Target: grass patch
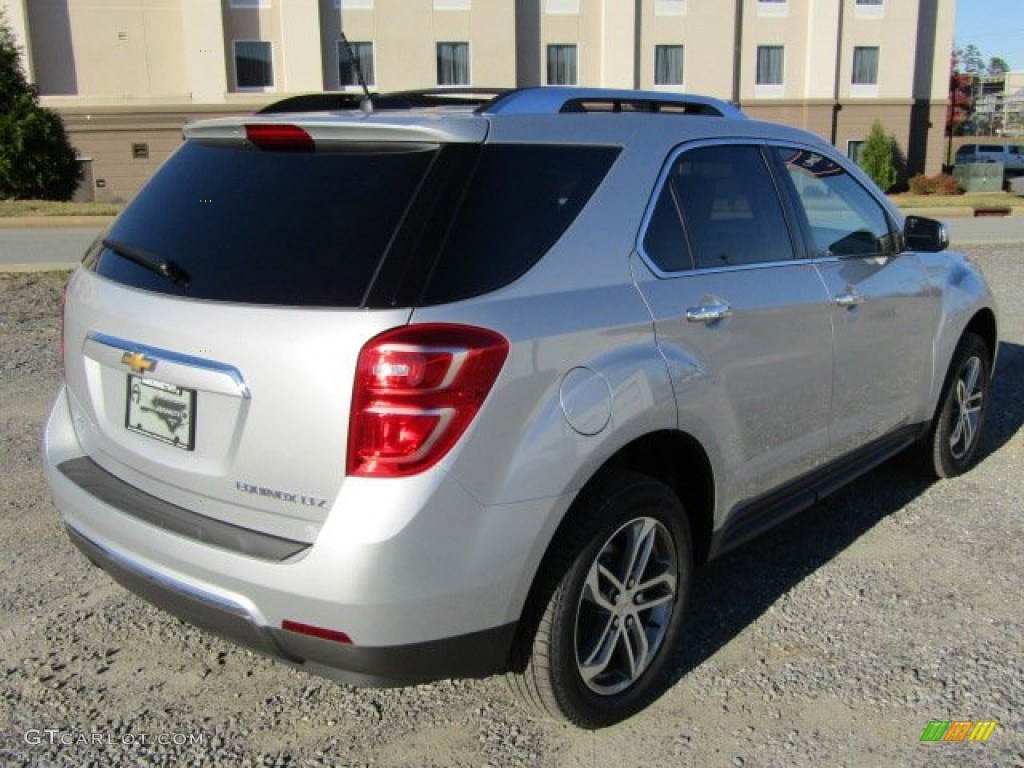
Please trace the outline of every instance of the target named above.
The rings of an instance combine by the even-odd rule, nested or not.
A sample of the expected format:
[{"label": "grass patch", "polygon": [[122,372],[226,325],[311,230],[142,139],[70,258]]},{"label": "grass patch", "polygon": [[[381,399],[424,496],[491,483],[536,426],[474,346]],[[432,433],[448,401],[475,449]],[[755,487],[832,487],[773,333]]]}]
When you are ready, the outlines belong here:
[{"label": "grass patch", "polygon": [[984,193],[953,195],[915,195],[906,193],[891,196],[891,200],[902,209],[954,207],[1017,207],[1024,206],[1024,196],[1006,193]]},{"label": "grass patch", "polygon": [[0,218],[27,217],[103,216],[113,216],[118,214],[124,206],[120,204],[93,202],[63,202],[32,200],[0,200]]}]

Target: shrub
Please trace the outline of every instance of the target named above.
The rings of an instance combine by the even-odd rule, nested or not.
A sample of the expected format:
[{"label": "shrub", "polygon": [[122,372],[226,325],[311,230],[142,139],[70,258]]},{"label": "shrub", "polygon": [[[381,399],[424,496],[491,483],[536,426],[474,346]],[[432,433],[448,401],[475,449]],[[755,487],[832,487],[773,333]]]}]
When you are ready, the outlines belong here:
[{"label": "shrub", "polygon": [[934,193],[938,195],[960,195],[964,191],[954,177],[948,174],[940,174],[934,177]]},{"label": "shrub", "polygon": [[919,173],[909,179],[908,184],[911,193],[917,195],[927,195],[934,193],[934,187],[929,178],[924,173]]},{"label": "shrub", "polygon": [[860,161],[861,167],[883,192],[888,192],[895,184],[897,177],[893,148],[894,140],[886,134],[881,122],[876,119],[864,144]]},{"label": "shrub", "polygon": [[911,178],[908,183],[911,193],[918,195],[935,195],[946,196],[962,194],[963,190],[955,178],[948,174],[940,174],[930,177],[920,173]]}]

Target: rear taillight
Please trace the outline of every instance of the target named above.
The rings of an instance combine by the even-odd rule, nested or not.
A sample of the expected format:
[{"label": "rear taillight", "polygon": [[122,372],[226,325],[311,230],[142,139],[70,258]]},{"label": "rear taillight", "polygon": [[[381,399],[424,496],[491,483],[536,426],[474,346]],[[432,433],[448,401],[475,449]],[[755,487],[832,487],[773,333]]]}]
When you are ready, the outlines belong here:
[{"label": "rear taillight", "polygon": [[419,473],[436,464],[458,440],[472,421],[492,387],[508,354],[509,342],[497,333],[480,328],[445,324],[423,324],[393,329],[374,338],[363,348],[358,359],[350,425],[347,467],[348,474],[366,477],[398,477]]}]

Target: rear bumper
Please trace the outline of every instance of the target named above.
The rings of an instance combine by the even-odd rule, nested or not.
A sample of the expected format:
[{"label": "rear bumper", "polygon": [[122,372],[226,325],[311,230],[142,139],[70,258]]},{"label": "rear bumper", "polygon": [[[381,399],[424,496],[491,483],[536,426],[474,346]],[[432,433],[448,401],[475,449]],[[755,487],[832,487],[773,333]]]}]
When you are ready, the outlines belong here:
[{"label": "rear bumper", "polygon": [[505,671],[517,625],[513,623],[475,633],[439,640],[399,646],[366,648],[311,637],[280,629],[259,626],[245,608],[150,571],[106,550],[68,525],[69,538],[86,556],[125,588],[180,619],[257,652],[306,668],[311,672],[352,684],[383,687],[407,685],[454,677],[481,677]]},{"label": "rear bumper", "polygon": [[[504,671],[524,600],[565,498],[536,499],[505,505],[483,506],[447,476],[414,478],[410,484],[347,482],[318,533],[309,541],[299,543],[204,516],[203,510],[171,504],[102,467],[86,455],[77,439],[64,392],[57,397],[44,433],[43,466],[53,499],[75,544],[122,585],[178,617],[259,652],[301,666],[314,673],[361,685],[402,685],[453,677],[478,677]],[[352,644],[322,639],[282,628],[294,623],[346,635]]]}]

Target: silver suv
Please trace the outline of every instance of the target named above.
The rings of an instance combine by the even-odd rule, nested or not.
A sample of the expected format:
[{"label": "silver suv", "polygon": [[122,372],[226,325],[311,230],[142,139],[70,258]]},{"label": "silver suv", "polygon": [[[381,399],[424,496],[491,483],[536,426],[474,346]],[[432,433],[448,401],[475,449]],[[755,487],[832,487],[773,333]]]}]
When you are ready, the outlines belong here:
[{"label": "silver suv", "polygon": [[583,727],[602,727],[633,714],[659,695],[673,675],[692,571],[906,448],[915,447],[933,473],[948,478],[976,460],[997,340],[993,297],[974,264],[950,252],[940,223],[899,214],[858,169],[813,135],[747,119],[734,107],[711,99],[644,92],[551,88],[511,91],[483,104],[416,106],[426,95],[390,99],[392,109],[303,111],[302,99],[264,114],[190,124],[183,145],[88,252],[67,286],[64,334],[66,379],[45,429],[47,479],[73,543],[126,587],[187,621],[314,672],[361,684],[388,685],[507,672],[528,702]]}]

